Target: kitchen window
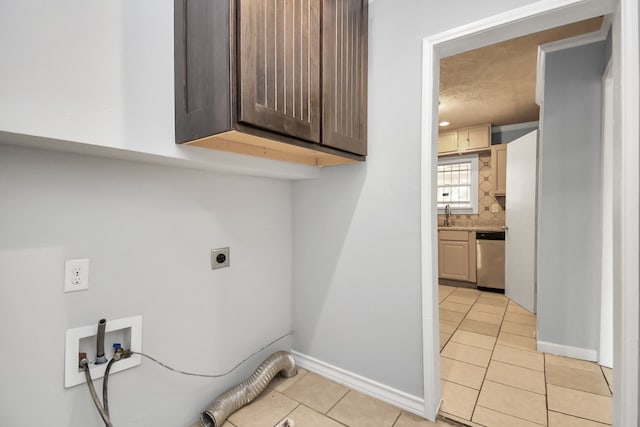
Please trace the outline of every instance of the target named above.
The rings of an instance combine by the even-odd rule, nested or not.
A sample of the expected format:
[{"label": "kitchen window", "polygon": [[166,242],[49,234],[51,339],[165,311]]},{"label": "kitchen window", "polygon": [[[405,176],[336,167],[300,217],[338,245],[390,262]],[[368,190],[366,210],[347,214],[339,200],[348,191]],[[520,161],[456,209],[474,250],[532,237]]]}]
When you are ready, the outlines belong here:
[{"label": "kitchen window", "polygon": [[450,205],[452,213],[467,213],[478,214],[478,154],[463,156],[440,158],[438,162],[437,179],[437,205],[439,211],[444,211],[446,204]]}]

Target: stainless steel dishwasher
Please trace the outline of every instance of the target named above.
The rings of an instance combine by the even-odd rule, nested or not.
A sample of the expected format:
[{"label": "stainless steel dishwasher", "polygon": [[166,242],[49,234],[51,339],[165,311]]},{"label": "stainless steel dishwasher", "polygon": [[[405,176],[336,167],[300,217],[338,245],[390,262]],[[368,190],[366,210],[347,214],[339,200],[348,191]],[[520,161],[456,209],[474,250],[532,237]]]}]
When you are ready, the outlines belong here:
[{"label": "stainless steel dishwasher", "polygon": [[497,231],[495,232],[476,232],[477,258],[477,286],[479,289],[496,290],[504,291],[505,287],[505,233]]}]

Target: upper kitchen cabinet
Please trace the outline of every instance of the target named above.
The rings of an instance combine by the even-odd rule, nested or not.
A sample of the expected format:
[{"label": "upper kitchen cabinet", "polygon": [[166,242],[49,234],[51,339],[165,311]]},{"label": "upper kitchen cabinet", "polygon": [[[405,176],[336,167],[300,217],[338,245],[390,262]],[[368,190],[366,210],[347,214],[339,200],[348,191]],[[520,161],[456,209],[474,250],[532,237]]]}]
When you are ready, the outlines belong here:
[{"label": "upper kitchen cabinet", "polygon": [[439,134],[438,145],[438,154],[449,154],[458,152],[458,131],[450,131],[448,132],[443,132]]},{"label": "upper kitchen cabinet", "polygon": [[462,154],[485,151],[488,151],[491,147],[491,125],[483,125],[464,128],[443,132],[439,134],[438,151],[438,155]]},{"label": "upper kitchen cabinet", "polygon": [[318,166],[348,163],[365,160],[366,152],[367,46],[367,0],[273,0],[265,1],[243,0],[175,0],[175,68],[176,142],[250,155]]},{"label": "upper kitchen cabinet", "polygon": [[367,15],[368,0],[329,0],[323,2],[323,27],[322,32],[323,54],[322,62],[323,88],[322,96],[323,100],[323,144],[328,146],[362,155],[367,155],[367,32],[368,26]]},{"label": "upper kitchen cabinet", "polygon": [[506,174],[507,152],[507,144],[499,144],[491,146],[491,163],[493,182],[493,187],[492,194],[495,196],[506,196]]}]

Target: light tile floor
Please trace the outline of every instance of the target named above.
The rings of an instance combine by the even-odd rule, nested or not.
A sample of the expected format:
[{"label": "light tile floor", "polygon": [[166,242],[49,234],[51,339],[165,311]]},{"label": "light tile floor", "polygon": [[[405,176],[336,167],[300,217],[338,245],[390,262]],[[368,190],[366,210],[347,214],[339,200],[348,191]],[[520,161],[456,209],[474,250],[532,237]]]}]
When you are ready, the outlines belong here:
[{"label": "light tile floor", "polygon": [[[283,426],[288,419],[290,427],[450,427],[454,425],[441,421],[433,423],[360,393],[303,369],[299,369],[297,375],[287,379],[278,377],[271,382],[266,390],[253,402],[231,415],[222,427],[266,427]],[[200,425],[196,422],[193,426]]]},{"label": "light tile floor", "polygon": [[536,352],[536,317],[501,294],[480,291],[472,289],[440,285],[440,330],[441,370],[443,401],[440,414],[472,426],[502,427],[535,426],[565,427],[580,426],[590,427],[610,425],[612,421],[611,370],[589,362]]}]

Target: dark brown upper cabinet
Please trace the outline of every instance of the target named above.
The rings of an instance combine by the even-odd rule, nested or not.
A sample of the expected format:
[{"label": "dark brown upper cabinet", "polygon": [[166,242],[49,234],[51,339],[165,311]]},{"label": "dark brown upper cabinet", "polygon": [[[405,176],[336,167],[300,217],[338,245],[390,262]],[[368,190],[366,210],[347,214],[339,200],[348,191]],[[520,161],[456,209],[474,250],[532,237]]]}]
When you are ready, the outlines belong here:
[{"label": "dark brown upper cabinet", "polygon": [[368,0],[336,0],[323,2],[323,28],[322,32],[323,52],[322,66],[323,84],[323,144],[343,150],[363,155],[367,155],[367,31],[368,27],[367,14]]},{"label": "dark brown upper cabinet", "polygon": [[367,54],[367,0],[175,0],[175,94],[176,142],[269,158],[320,166],[364,161],[366,152]]}]

